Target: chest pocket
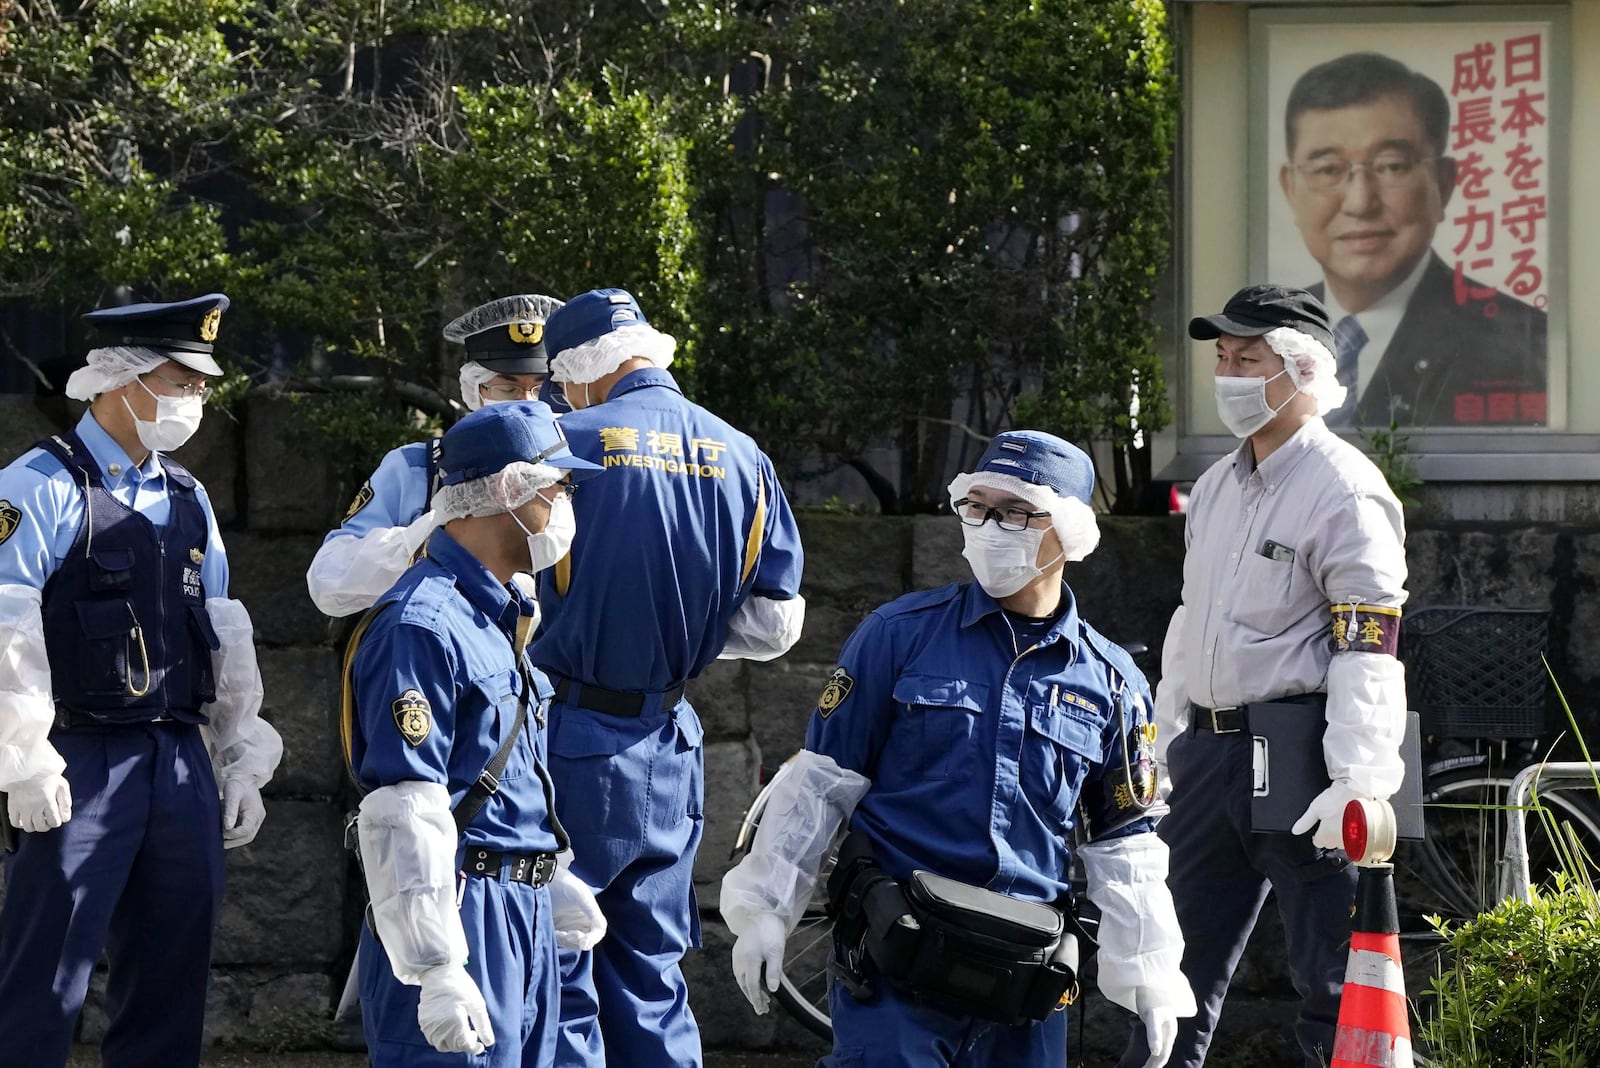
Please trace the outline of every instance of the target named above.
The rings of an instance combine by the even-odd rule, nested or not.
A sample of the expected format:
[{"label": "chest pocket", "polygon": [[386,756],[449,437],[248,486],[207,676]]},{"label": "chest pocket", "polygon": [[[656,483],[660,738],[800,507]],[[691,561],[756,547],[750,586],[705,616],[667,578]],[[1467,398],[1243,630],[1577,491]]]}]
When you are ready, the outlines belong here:
[{"label": "chest pocket", "polygon": [[1269,635],[1279,634],[1308,610],[1304,602],[1311,581],[1310,574],[1299,553],[1293,561],[1276,560],[1263,556],[1258,550],[1264,537],[1244,552],[1237,574],[1237,591],[1231,601],[1231,619],[1258,633]]},{"label": "chest pocket", "polygon": [[901,707],[901,719],[908,744],[905,748],[915,777],[960,781],[971,779],[977,754],[981,717],[987,704],[989,689],[985,684],[943,676],[907,675],[896,680],[892,697]]},{"label": "chest pocket", "polygon": [[1053,710],[1045,700],[1038,700],[1029,709],[1027,742],[1020,762],[1023,792],[1037,812],[1058,826],[1058,833],[1064,834],[1083,783],[1090,770],[1103,757],[1099,726],[1060,706]]}]

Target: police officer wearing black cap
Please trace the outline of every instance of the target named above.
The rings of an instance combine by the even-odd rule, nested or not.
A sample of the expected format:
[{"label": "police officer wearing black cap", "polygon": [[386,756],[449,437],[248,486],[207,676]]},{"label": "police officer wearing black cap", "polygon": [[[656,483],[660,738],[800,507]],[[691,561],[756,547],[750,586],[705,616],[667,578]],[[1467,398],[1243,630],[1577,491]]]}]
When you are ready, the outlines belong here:
[{"label": "police officer wearing black cap", "polygon": [[0,789],[7,791],[6,817],[22,833],[6,867],[7,898],[0,919],[0,1034],[8,1051],[31,1066],[64,1066],[92,970],[104,950],[110,958],[103,1064],[110,1068],[198,1064],[213,934],[223,892],[223,849],[249,843],[265,817],[260,792],[282,756],[279,736],[258,715],[263,693],[248,612],[228,595],[228,564],[206,492],[187,470],[164,454],[184,443],[200,424],[210,378],[222,373],[212,352],[228,297],[213,293],[193,300],[105,309],[86,316],[101,341],[67,383],[67,395],[92,404],[74,429],[43,441],[0,472],[0,696]]},{"label": "police officer wearing black cap", "polygon": [[[429,496],[437,487],[439,439],[405,445],[389,452],[349,506],[342,523],[327,535],[306,576],[312,601],[328,616],[342,617],[366,610],[396,581],[437,522],[428,509]],[[530,294],[500,298],[480,306],[452,321],[444,330],[446,340],[463,345],[466,357],[460,371],[461,399],[470,412],[491,403],[536,399],[549,369],[544,340],[545,321],[563,302],[549,296]]]},{"label": "police officer wearing black cap", "polygon": [[[1305,290],[1253,285],[1234,295],[1219,314],[1193,319],[1189,336],[1216,342],[1215,394],[1220,419],[1243,444],[1207,470],[1190,493],[1182,601],[1168,629],[1156,702],[1156,759],[1170,777],[1169,813],[1158,830],[1170,847],[1169,880],[1185,942],[1182,969],[1193,988],[1200,1012],[1180,1025],[1170,1065],[1194,1068],[1203,1064],[1232,975],[1270,889],[1284,920],[1290,972],[1302,1002],[1296,1033],[1307,1068],[1331,1062],[1357,876],[1341,847],[1340,818],[1349,800],[1387,798],[1401,785],[1405,703],[1403,670],[1394,656],[1407,573],[1402,509],[1372,461],[1327,428],[1323,417],[1344,403],[1326,310]],[[1331,782],[1286,833],[1256,833],[1250,820],[1253,777],[1252,709],[1267,701],[1322,722],[1322,754]],[[1123,1068],[1141,1065],[1146,1055],[1144,1035],[1137,1030]]]}]

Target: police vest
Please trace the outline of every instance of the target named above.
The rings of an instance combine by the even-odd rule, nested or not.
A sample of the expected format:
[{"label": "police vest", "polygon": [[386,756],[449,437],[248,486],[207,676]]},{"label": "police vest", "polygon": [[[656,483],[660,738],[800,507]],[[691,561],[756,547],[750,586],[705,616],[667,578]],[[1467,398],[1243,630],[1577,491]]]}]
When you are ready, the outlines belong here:
[{"label": "police vest", "polygon": [[211,652],[220,646],[206,608],[200,569],[208,543],[208,522],[188,470],[164,456],[159,456],[169,488],[170,513],[162,529],[111,495],[89,450],[73,432],[37,443],[66,467],[85,496],[85,519],[65,560],[46,583],[42,595],[44,632],[57,706],[77,722],[138,723],[166,717],[197,723],[207,722],[200,707],[216,697]]}]

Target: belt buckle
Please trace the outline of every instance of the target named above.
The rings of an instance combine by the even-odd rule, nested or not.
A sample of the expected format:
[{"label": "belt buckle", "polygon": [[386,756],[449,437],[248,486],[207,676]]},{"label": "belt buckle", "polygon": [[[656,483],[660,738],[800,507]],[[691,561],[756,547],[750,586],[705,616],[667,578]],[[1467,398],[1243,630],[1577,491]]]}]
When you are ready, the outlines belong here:
[{"label": "belt buckle", "polygon": [[1212,732],[1218,735],[1241,733],[1242,727],[1236,727],[1224,729],[1219,726],[1217,718],[1217,713],[1238,712],[1241,706],[1226,706],[1226,707],[1210,709],[1209,712],[1211,720]]}]

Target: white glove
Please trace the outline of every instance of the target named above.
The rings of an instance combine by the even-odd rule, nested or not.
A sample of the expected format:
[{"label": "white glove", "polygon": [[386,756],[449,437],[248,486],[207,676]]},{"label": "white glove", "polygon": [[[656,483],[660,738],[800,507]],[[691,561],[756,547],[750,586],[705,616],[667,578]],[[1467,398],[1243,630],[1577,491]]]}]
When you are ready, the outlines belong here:
[{"label": "white glove", "polygon": [[222,835],[225,849],[246,845],[255,838],[264,820],[265,810],[259,789],[247,779],[239,776],[224,777],[222,785]]},{"label": "white glove", "polygon": [[442,965],[425,970],[421,975],[418,1021],[422,1033],[433,1048],[442,1053],[480,1054],[495,1041],[487,1006],[477,985],[462,966]]},{"label": "white glove", "polygon": [[607,924],[591,888],[569,870],[570,853],[563,853],[556,874],[549,887],[553,921],[558,947],[583,952],[591,949],[605,936]]},{"label": "white glove", "polygon": [[[755,914],[752,926],[736,940],[732,953],[733,969],[737,984],[758,1014],[765,1014],[769,1007],[768,991],[778,991],[787,932],[781,917],[769,912]],[[763,968],[765,972],[765,990],[762,983]]]},{"label": "white glove", "polygon": [[1343,848],[1342,818],[1347,804],[1353,800],[1372,800],[1370,796],[1354,789],[1343,780],[1334,782],[1313,800],[1306,811],[1291,828],[1292,834],[1302,834],[1316,826],[1311,842],[1320,849],[1339,849]]},{"label": "white glove", "polygon": [[52,830],[69,821],[72,815],[71,786],[61,774],[46,774],[21,781],[13,785],[7,795],[9,820],[12,826],[24,831],[37,833]]},{"label": "white glove", "polygon": [[1137,1013],[1145,1027],[1147,1043],[1150,1054],[1143,1068],[1164,1068],[1174,1048],[1177,1032],[1177,1015],[1172,1006],[1159,1003],[1159,994],[1142,987],[1135,993]]}]

